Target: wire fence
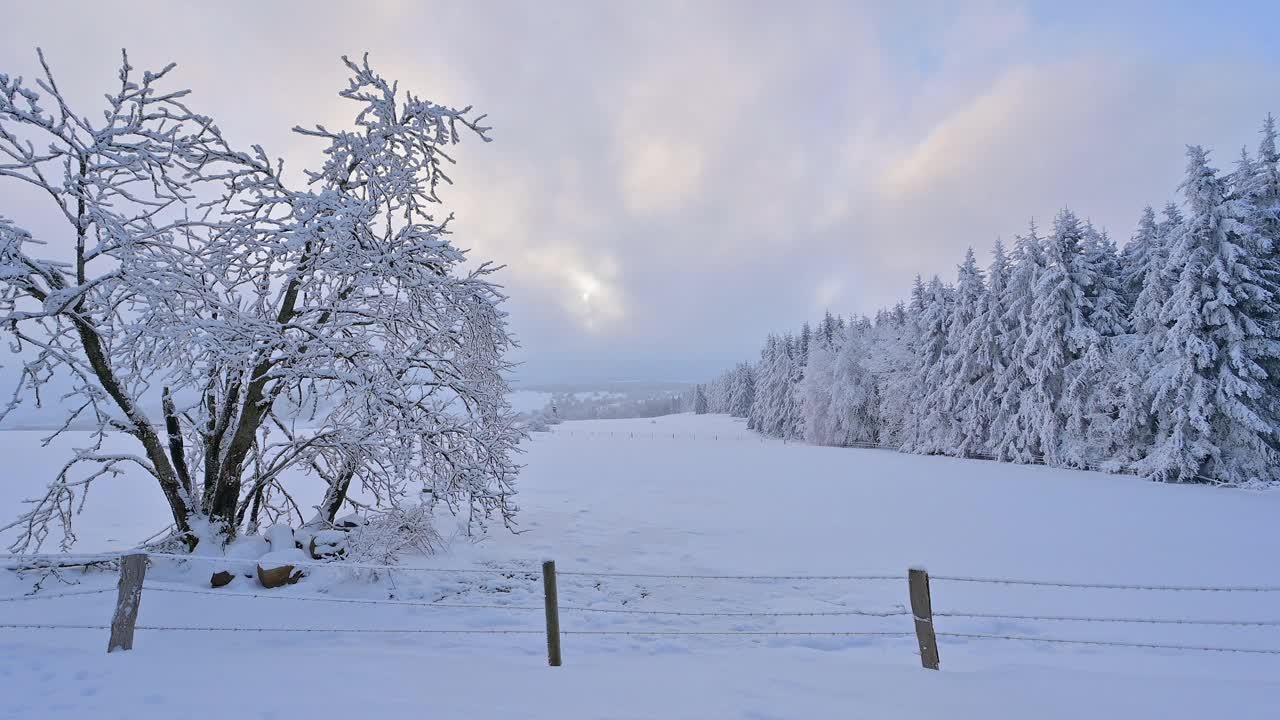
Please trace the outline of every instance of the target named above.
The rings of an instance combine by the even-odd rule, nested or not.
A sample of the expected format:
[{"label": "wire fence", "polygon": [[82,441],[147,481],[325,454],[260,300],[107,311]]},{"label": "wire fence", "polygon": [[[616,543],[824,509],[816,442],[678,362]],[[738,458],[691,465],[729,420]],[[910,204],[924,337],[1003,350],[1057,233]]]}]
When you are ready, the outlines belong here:
[{"label": "wire fence", "polygon": [[0,602],[15,602],[36,600],[53,599],[78,596],[101,594],[112,592],[112,588],[100,588],[98,589],[90,589],[67,591],[44,593],[31,593],[18,596],[0,597]]},{"label": "wire fence", "polygon": [[[485,609],[524,612],[544,612],[546,607],[510,604],[465,603],[347,598],[314,595],[253,593],[146,585],[147,591],[242,598],[344,604],[422,607],[438,609]],[[906,608],[900,607],[881,610],[864,610],[860,609],[817,611],[700,611],[650,610],[559,605],[559,611],[605,614],[692,617],[733,617],[748,618],[771,617],[845,617],[854,616],[877,617],[892,617],[910,614]]]},{"label": "wire fence", "polygon": [[1242,592],[1259,593],[1280,592],[1280,585],[1244,586],[1203,586],[1181,585],[1096,583],[1035,580],[940,575],[932,576],[933,580],[951,582],[1047,587],[1059,588],[1175,592]]},{"label": "wire fence", "polygon": [[[668,574],[577,570],[557,571],[550,561],[538,569],[502,567],[443,568],[349,563],[338,561],[297,562],[300,567],[321,567],[375,569],[389,573],[447,573],[487,574],[545,583],[543,605],[493,602],[465,602],[347,597],[279,590],[256,592],[219,588],[215,589],[144,581],[145,569],[132,583],[126,571],[128,558],[115,557],[122,571],[119,588],[100,587],[0,597],[0,602],[21,602],[118,593],[116,616],[111,624],[0,622],[0,630],[111,630],[114,648],[123,611],[129,638],[123,649],[132,647],[132,631],[166,632],[253,633],[521,635],[546,635],[549,649],[554,645],[552,664],[558,664],[561,636],[732,638],[800,637],[815,638],[916,638],[924,666],[938,669],[938,638],[962,641],[999,641],[1181,652],[1210,652],[1276,656],[1280,648],[1240,647],[1141,640],[1080,638],[992,632],[965,632],[934,628],[935,619],[1030,623],[1259,628],[1280,627],[1280,619],[1236,617],[1149,617],[1137,615],[1074,615],[945,609],[934,612],[929,582],[1041,587],[1067,591],[1120,590],[1140,592],[1280,593],[1280,585],[1189,585],[1064,581],[941,575],[930,577],[923,570],[913,570],[905,575],[875,574],[825,575]],[[875,583],[906,580],[910,607],[902,605],[874,608],[840,606],[832,609],[656,609],[558,603],[556,577],[603,579],[607,578],[648,579],[688,583],[742,582]],[[308,626],[272,627],[149,624],[136,622],[137,598],[144,592],[279,602],[419,608],[466,613],[485,611],[546,614],[546,628],[469,627],[461,628]],[[774,629],[742,628],[710,629],[697,625],[673,628],[633,627],[559,629],[561,612],[585,616],[623,616],[637,620],[669,618],[789,620],[803,618],[860,618],[887,622],[909,617],[915,630],[890,628]],[[146,553],[143,561],[202,562],[218,565],[257,564],[257,559],[190,556],[170,553]]]}]

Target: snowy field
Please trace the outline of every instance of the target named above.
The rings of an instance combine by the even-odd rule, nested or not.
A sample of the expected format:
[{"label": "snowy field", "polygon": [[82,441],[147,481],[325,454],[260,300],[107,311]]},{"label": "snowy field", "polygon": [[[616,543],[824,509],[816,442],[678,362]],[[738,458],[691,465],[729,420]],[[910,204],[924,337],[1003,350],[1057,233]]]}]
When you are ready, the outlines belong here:
[{"label": "snowy field", "polygon": [[[1280,592],[1153,592],[966,583],[936,579],[940,575],[1131,584],[1280,586],[1280,494],[1157,485],[1133,477],[762,441],[728,418],[684,415],[657,419],[566,423],[524,445],[520,536],[497,530],[478,543],[457,535],[444,555],[404,564],[451,571],[319,569],[296,586],[268,592],[242,577],[220,592],[208,590],[209,564],[158,559],[149,571],[138,623],[156,626],[378,630],[514,630],[528,634],[484,635],[416,632],[304,633],[138,630],[134,652],[105,655],[105,630],[0,630],[0,716],[18,718],[333,717],[674,718],[1275,718],[1280,707],[1280,655],[1196,652],[940,637],[941,673],[920,669],[910,615],[707,616],[606,613],[591,610],[732,613],[904,612],[907,567],[922,564],[933,574],[933,611],[1049,616],[1280,621]],[[1280,650],[1280,626],[1145,624],[937,617],[940,632]],[[105,480],[93,490],[76,551],[122,548],[166,524],[155,491],[128,477]],[[565,635],[563,668],[546,668],[538,564],[543,557],[557,560],[564,631],[903,633],[883,635],[695,636]],[[0,432],[0,455],[6,462],[0,510],[11,517],[19,497],[36,490],[59,459],[37,445],[38,433]],[[0,623],[103,624],[111,618],[113,592],[56,599],[0,602]],[[607,576],[607,572],[670,575],[890,575],[892,580],[724,580]],[[114,588],[114,575],[74,575],[45,581],[45,592]],[[32,579],[0,574],[0,598],[29,592]],[[317,597],[405,603],[319,602]]]}]

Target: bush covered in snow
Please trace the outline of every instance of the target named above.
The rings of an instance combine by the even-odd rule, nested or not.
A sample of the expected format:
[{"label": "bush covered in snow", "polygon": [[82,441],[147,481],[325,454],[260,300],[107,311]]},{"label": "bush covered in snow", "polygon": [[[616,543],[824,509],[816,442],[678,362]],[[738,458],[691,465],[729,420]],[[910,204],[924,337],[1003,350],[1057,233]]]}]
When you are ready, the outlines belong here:
[{"label": "bush covered in snow", "polygon": [[352,561],[380,564],[393,564],[405,553],[430,554],[442,546],[442,539],[435,528],[430,507],[425,504],[391,508],[371,514],[359,525],[349,531],[347,542],[348,556]]}]

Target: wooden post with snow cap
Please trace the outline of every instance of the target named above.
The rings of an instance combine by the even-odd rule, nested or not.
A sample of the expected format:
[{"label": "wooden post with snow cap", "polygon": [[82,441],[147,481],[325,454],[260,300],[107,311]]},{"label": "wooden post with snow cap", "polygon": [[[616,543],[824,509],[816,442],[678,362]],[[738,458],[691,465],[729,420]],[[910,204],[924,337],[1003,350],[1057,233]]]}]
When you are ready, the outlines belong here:
[{"label": "wooden post with snow cap", "polygon": [[928,575],[924,568],[910,568],[909,573],[909,595],[922,664],[925,669],[939,670],[939,656],[932,614]]},{"label": "wooden post with snow cap", "polygon": [[546,632],[549,665],[553,667],[561,667],[561,638],[559,624],[557,586],[555,564],[553,560],[545,560],[542,565],[545,604]]},{"label": "wooden post with snow cap", "polygon": [[120,563],[120,573],[117,603],[111,625],[108,649],[108,653],[118,650],[131,650],[148,557],[143,553],[132,553],[122,557]]}]

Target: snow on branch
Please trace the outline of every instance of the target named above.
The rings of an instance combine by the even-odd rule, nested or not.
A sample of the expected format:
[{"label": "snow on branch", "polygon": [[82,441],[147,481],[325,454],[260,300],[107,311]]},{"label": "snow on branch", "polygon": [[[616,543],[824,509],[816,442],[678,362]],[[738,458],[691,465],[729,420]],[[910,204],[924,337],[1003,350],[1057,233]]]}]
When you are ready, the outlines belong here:
[{"label": "snow on branch", "polygon": [[[377,74],[368,62],[344,59],[352,77],[339,96],[355,104],[351,125],[343,129],[295,129],[318,142],[323,164],[305,171],[305,187],[292,188],[263,148],[235,149],[210,118],[187,107],[189,90],[164,88],[175,66],[139,74],[122,55],[118,84],[99,113],[74,110],[41,53],[42,75],[33,82],[0,74],[0,179],[38,187],[66,222],[67,232],[40,238],[12,218],[0,217],[0,318],[20,367],[19,382],[0,419],[24,401],[46,402],[41,393],[56,377],[72,380],[63,430],[89,424],[96,446],[76,452],[51,486],[9,529],[21,528],[14,550],[36,549],[56,523],[70,543],[73,500],[127,459],[100,450],[108,433],[126,433],[138,451],[127,460],[153,477],[171,509],[177,534],[190,546],[209,537],[227,539],[262,516],[304,512],[290,499],[285,480],[307,475],[327,489],[313,521],[331,522],[356,482],[384,509],[427,502],[466,515],[476,528],[494,520],[512,526],[516,443],[521,439],[506,399],[511,340],[492,263],[464,265],[466,252],[452,244],[438,188],[452,182],[444,169],[455,161],[446,150],[468,135],[489,141],[483,116],[423,100]],[[97,468],[75,480],[68,471],[82,464]]]}]

